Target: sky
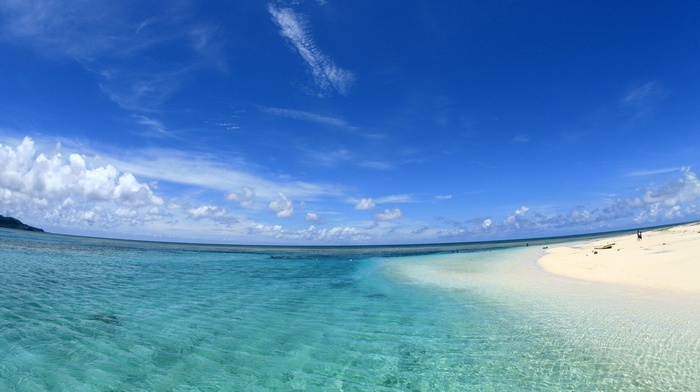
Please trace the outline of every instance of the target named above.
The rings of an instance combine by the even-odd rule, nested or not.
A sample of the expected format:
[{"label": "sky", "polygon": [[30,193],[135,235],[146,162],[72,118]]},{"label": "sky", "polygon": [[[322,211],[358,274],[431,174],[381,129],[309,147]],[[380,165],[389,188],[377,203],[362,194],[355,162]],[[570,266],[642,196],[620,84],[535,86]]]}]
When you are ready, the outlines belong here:
[{"label": "sky", "polygon": [[147,240],[245,244],[349,245],[460,242],[566,235],[653,226],[700,219],[700,7],[698,1],[572,2],[532,1],[245,1],[97,1],[0,0],[0,213],[55,233]]}]

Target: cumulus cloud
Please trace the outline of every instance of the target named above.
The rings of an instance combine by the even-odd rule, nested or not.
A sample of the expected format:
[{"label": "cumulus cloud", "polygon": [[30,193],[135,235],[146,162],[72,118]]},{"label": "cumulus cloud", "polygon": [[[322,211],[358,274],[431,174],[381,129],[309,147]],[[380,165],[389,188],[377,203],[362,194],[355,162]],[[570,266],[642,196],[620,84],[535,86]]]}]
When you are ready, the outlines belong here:
[{"label": "cumulus cloud", "polygon": [[280,34],[289,40],[296,49],[299,54],[308,66],[313,76],[314,81],[319,88],[323,91],[335,90],[341,94],[346,94],[354,81],[354,76],[352,72],[337,67],[331,59],[327,56],[317,47],[306,23],[302,17],[289,8],[278,8],[271,4],[269,4],[268,9],[274,21],[280,29]]},{"label": "cumulus cloud", "polygon": [[398,208],[396,208],[392,210],[387,209],[382,212],[378,213],[374,215],[374,219],[377,221],[389,221],[394,220],[399,218],[403,215],[402,211]]},{"label": "cumulus cloud", "polygon": [[277,237],[283,233],[283,229],[281,225],[266,225],[261,223],[257,223],[250,226],[247,231],[250,234],[256,234],[271,235]]},{"label": "cumulus cloud", "polygon": [[643,190],[643,194],[639,197],[627,199],[626,204],[628,207],[640,209],[634,220],[639,223],[655,222],[660,219],[680,219],[692,214],[697,214],[697,207],[696,203],[700,198],[700,181],[695,173],[694,174],[688,166],[681,169],[682,177],[670,182],[665,183],[658,187]]},{"label": "cumulus cloud", "polygon": [[523,206],[516,210],[513,214],[509,215],[503,223],[507,226],[510,226],[511,228],[520,229],[524,227],[531,227],[530,222],[525,219],[525,215],[530,209],[529,207]]},{"label": "cumulus cloud", "polygon": [[203,205],[196,208],[189,209],[187,212],[189,216],[196,219],[207,218],[215,218],[222,217],[226,215],[226,209],[216,206],[207,205]]},{"label": "cumulus cloud", "polygon": [[319,215],[317,213],[309,212],[306,215],[305,220],[311,222],[318,222],[320,219]]},{"label": "cumulus cloud", "polygon": [[354,227],[338,227],[319,229],[312,224],[307,229],[293,230],[284,229],[281,225],[254,224],[248,227],[248,233],[263,236],[271,237],[279,240],[297,242],[302,240],[309,241],[318,241],[343,244],[369,240],[371,236],[361,230]]},{"label": "cumulus cloud", "polygon": [[652,204],[659,203],[665,206],[670,207],[674,206],[680,203],[685,203],[694,201],[700,199],[700,181],[696,175],[687,167],[681,168],[682,177],[672,182],[667,183],[656,189],[647,189],[641,197],[634,200],[634,202],[640,201],[644,204]]},{"label": "cumulus cloud", "polygon": [[155,217],[148,212],[164,204],[164,200],[153,191],[149,185],[141,182],[130,172],[121,172],[110,164],[99,166],[89,165],[84,156],[77,154],[62,155],[58,146],[54,153],[48,156],[38,152],[34,141],[26,136],[16,147],[0,145],[0,203],[7,214],[17,214],[52,225],[67,227],[74,227],[86,224],[95,227],[107,228],[122,225],[132,225],[149,221]]},{"label": "cumulus cloud", "polygon": [[498,229],[501,233],[523,230],[546,230],[577,227],[584,227],[588,230],[597,230],[612,229],[627,226],[633,222],[640,225],[694,219],[700,214],[698,203],[700,199],[700,181],[695,173],[688,167],[680,169],[681,176],[674,180],[655,186],[640,190],[640,195],[636,197],[622,198],[611,198],[602,205],[585,207],[581,206],[574,207],[567,213],[556,213],[546,214],[539,212],[532,212],[529,207],[523,206],[507,217],[501,226],[489,220],[488,226],[483,222],[477,223],[477,229]]},{"label": "cumulus cloud", "polygon": [[520,207],[522,208],[516,210],[514,214],[507,217],[505,221],[506,224],[514,225],[518,226],[521,220],[529,209],[528,207],[524,206]]},{"label": "cumulus cloud", "polygon": [[278,199],[274,201],[269,204],[269,208],[275,213],[277,217],[283,218],[287,218],[293,216],[294,210],[292,201],[288,199],[282,192],[278,192]]},{"label": "cumulus cloud", "polygon": [[136,206],[155,205],[159,205],[163,204],[163,200],[159,197],[155,196],[147,185],[139,183],[131,173],[125,173],[119,177],[118,184],[114,189],[113,194],[115,199],[120,202],[124,202]]},{"label": "cumulus cloud", "polygon": [[226,200],[238,202],[241,207],[250,208],[255,204],[254,198],[255,196],[255,192],[252,188],[248,187],[244,187],[241,192],[237,193],[233,192],[226,195]]},{"label": "cumulus cloud", "polygon": [[368,235],[353,227],[335,227],[328,229],[323,229],[317,230],[312,225],[310,232],[314,239],[329,241],[361,241],[370,238]]},{"label": "cumulus cloud", "polygon": [[113,213],[116,215],[121,217],[130,218],[135,217],[138,215],[138,211],[132,210],[126,208],[120,207]]},{"label": "cumulus cloud", "polygon": [[357,202],[354,209],[359,210],[366,210],[374,208],[376,205],[374,201],[370,198],[364,198]]},{"label": "cumulus cloud", "polygon": [[34,141],[26,136],[16,150],[9,146],[0,146],[0,187],[16,194],[34,197],[62,203],[69,199],[86,199],[92,201],[107,201],[139,207],[144,206],[163,205],[163,199],[155,195],[148,185],[140,182],[130,173],[121,173],[114,167],[110,165],[92,168],[87,167],[84,157],[72,153],[67,160],[61,153],[57,153],[50,158],[41,153],[37,155]]}]

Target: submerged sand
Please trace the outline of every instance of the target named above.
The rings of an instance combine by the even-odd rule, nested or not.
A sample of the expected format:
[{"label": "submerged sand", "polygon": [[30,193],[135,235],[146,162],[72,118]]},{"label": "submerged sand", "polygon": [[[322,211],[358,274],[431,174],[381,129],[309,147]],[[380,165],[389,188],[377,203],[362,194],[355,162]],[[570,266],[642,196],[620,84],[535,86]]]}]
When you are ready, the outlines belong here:
[{"label": "submerged sand", "polygon": [[546,254],[539,259],[539,264],[546,272],[581,280],[631,286],[648,289],[666,290],[670,292],[700,294],[700,222],[642,232],[641,241],[633,234],[590,241],[569,246],[555,247],[546,250]]},{"label": "submerged sand", "polygon": [[[382,265],[386,274],[394,279],[441,290],[442,294],[463,302],[467,313],[479,311],[490,327],[501,332],[491,339],[498,343],[498,335],[510,340],[504,346],[513,362],[545,377],[552,390],[581,390],[581,385],[561,383],[562,379],[568,377],[595,385],[591,390],[693,390],[700,391],[700,318],[700,223],[643,232],[643,239],[638,242],[635,234],[557,245],[545,250],[534,246],[491,251],[398,258]],[[519,342],[532,342],[533,347],[525,350],[527,358],[523,364],[518,347]],[[610,249],[594,249],[610,244]],[[463,334],[472,333],[469,326]]]}]

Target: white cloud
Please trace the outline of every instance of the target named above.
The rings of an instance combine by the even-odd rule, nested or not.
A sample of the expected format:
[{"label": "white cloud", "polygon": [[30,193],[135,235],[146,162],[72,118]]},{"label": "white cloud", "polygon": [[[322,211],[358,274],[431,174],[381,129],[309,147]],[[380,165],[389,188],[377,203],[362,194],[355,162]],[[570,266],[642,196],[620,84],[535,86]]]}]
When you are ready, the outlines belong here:
[{"label": "white cloud", "polygon": [[695,204],[700,198],[700,181],[695,173],[694,174],[688,166],[681,169],[682,177],[670,182],[665,183],[657,187],[644,190],[642,196],[626,200],[625,205],[630,208],[642,209],[635,217],[635,221],[639,223],[655,222],[661,218],[668,219],[676,219],[685,217],[683,210],[687,210],[686,214],[694,214],[697,209]]},{"label": "white cloud", "polygon": [[619,102],[619,107],[622,111],[622,117],[625,121],[623,125],[628,128],[638,126],[638,124],[645,122],[652,116],[656,108],[661,101],[669,95],[669,92],[660,81],[652,81],[632,88],[627,91],[624,96]]},{"label": "white cloud", "polygon": [[363,198],[359,200],[353,199],[349,201],[355,203],[355,210],[366,210],[371,209],[375,207],[379,204],[394,203],[410,203],[415,202],[412,196],[408,195],[391,195],[375,199],[371,198]]},{"label": "white cloud", "polygon": [[233,192],[226,195],[226,200],[238,202],[241,207],[249,208],[253,207],[255,203],[254,199],[255,195],[255,191],[249,187],[243,187],[242,191],[238,193]]},{"label": "white cloud", "polygon": [[[92,235],[106,234],[121,225],[140,224],[143,231],[177,233],[187,238],[209,234],[215,236],[223,235],[215,228],[220,224],[226,224],[226,233],[231,236],[239,235],[241,240],[245,240],[248,227],[259,222],[248,221],[245,214],[233,217],[223,207],[199,202],[196,194],[240,188],[240,191],[226,194],[226,199],[240,203],[244,207],[253,208],[255,200],[266,200],[278,217],[290,217],[294,214],[293,198],[300,197],[313,201],[321,197],[342,195],[338,188],[295,181],[278,182],[270,181],[208,161],[207,157],[164,150],[140,152],[136,149],[120,160],[92,150],[88,155],[81,155],[90,149],[63,139],[63,144],[83,149],[81,154],[62,153],[66,146],[57,145],[50,155],[41,154],[33,139],[9,140],[14,146],[0,145],[0,206],[5,214],[24,217],[49,229],[79,232],[89,223]],[[214,221],[217,225],[197,227],[190,219],[200,220],[205,218]],[[185,193],[170,193],[168,201],[153,188],[159,181],[163,190]],[[154,160],[143,158],[148,155],[157,156]],[[242,182],[253,186],[239,188]],[[189,193],[189,189],[197,189],[197,193]],[[272,192],[272,188],[277,188],[278,192]],[[52,150],[43,146],[44,151]],[[257,187],[262,189],[260,196]]]},{"label": "white cloud", "polygon": [[319,151],[308,150],[305,152],[306,158],[309,161],[315,166],[334,167],[342,163],[355,161],[353,154],[349,151],[345,149],[341,149],[333,151],[326,149]]},{"label": "white cloud", "polygon": [[251,225],[248,229],[249,234],[250,233],[263,234],[268,235],[272,234],[275,236],[277,236],[284,231],[281,225],[267,225],[260,223]]},{"label": "white cloud", "polygon": [[523,220],[524,216],[529,209],[529,207],[523,206],[522,207],[516,210],[513,215],[509,215],[506,219],[504,223],[514,226],[516,228],[520,228]]},{"label": "white cloud", "polygon": [[196,208],[190,209],[186,212],[193,218],[197,219],[206,218],[219,218],[225,216],[227,212],[224,208],[216,206],[208,205],[203,205]]},{"label": "white cloud", "polygon": [[306,215],[305,220],[311,222],[318,222],[320,219],[318,214],[317,213],[309,212]]},{"label": "white cloud", "polygon": [[279,195],[278,199],[270,203],[269,208],[274,212],[275,212],[277,217],[283,218],[287,218],[293,216],[294,210],[292,201],[288,199],[281,191],[277,194]]},{"label": "white cloud", "polygon": [[414,202],[414,200],[412,196],[408,195],[392,195],[380,198],[379,198],[375,200],[377,204],[394,203],[409,203]]},{"label": "white cloud", "polygon": [[356,228],[352,227],[332,227],[334,228],[327,229],[315,230],[314,237],[319,240],[334,241],[358,241],[365,240],[371,237],[363,233]]},{"label": "white cloud", "polygon": [[447,195],[436,195],[435,198],[439,200],[448,200],[453,198],[453,195],[449,194]]},{"label": "white cloud", "polygon": [[164,200],[153,192],[149,185],[139,182],[133,174],[128,172],[121,172],[111,165],[96,166],[87,163],[84,156],[73,153],[67,157],[60,152],[59,145],[53,154],[48,157],[42,153],[38,152],[34,141],[26,136],[16,148],[0,145],[0,202],[8,213],[18,213],[36,220],[60,227],[74,227],[83,224],[105,228],[126,224],[132,225],[147,220],[149,210],[164,204]]},{"label": "white cloud", "polygon": [[621,104],[624,106],[646,106],[652,104],[657,100],[664,97],[667,93],[666,89],[661,82],[651,81],[635,87],[627,91],[625,95],[621,100]]},{"label": "white cloud", "polygon": [[552,214],[532,213],[528,207],[523,206],[507,217],[504,221],[504,225],[498,228],[506,231],[517,230],[530,230],[534,229],[549,230],[566,227],[580,227],[584,225],[589,230],[600,230],[617,228],[628,225],[633,222],[640,224],[660,223],[666,221],[678,221],[682,219],[690,219],[697,216],[700,211],[698,203],[700,199],[700,179],[687,167],[680,170],[681,176],[674,180],[642,190],[639,196],[625,199],[615,198],[607,201],[606,205],[586,207],[575,207],[565,214],[556,213]]},{"label": "white cloud", "polygon": [[[137,151],[126,159],[121,159],[113,157],[103,158],[117,166],[134,174],[150,178],[179,184],[229,192],[233,189],[238,189],[241,184],[246,184],[255,194],[255,198],[270,199],[277,197],[277,192],[282,192],[289,197],[307,199],[328,195],[336,195],[340,192],[332,185],[315,184],[299,181],[272,181],[248,172],[217,163],[207,156],[196,156],[191,153],[161,149],[150,151]],[[245,192],[237,196],[245,196]],[[228,198],[232,193],[227,193]]]},{"label": "white cloud", "polygon": [[121,207],[120,207],[113,213],[117,216],[123,218],[134,218],[138,216],[138,212],[134,210]]},{"label": "white cloud", "polygon": [[348,243],[366,241],[372,237],[369,234],[359,229],[352,227],[337,227],[322,229],[318,229],[312,223],[307,229],[293,230],[288,230],[279,225],[252,224],[247,228],[248,233],[263,236],[275,238],[277,240],[288,241],[293,243],[301,241],[318,241],[344,244]]},{"label": "white cloud", "polygon": [[639,170],[631,172],[627,175],[634,177],[645,176],[650,176],[654,175],[670,173],[671,172],[675,172],[679,170],[679,168],[675,167],[677,168],[664,168],[648,170]]},{"label": "white cloud", "polygon": [[68,199],[85,199],[93,201],[109,201],[137,206],[154,205],[162,205],[164,200],[154,194],[148,185],[138,182],[132,174],[127,172],[120,174],[116,168],[110,165],[88,169],[84,157],[72,153],[67,160],[60,152],[55,154],[49,159],[43,154],[37,154],[34,141],[27,136],[16,149],[8,146],[0,146],[0,187],[22,195],[49,199],[55,202],[62,202]]},{"label": "white cloud", "polygon": [[312,73],[316,85],[323,91],[335,90],[342,94],[346,94],[354,81],[354,76],[352,72],[337,67],[332,60],[319,50],[314,41],[304,20],[290,8],[278,8],[271,4],[267,8],[280,29],[280,34],[289,40],[309,67]]},{"label": "white cloud", "polygon": [[674,205],[671,209],[667,210],[665,214],[664,213],[664,218],[670,220],[679,218],[683,217],[683,214],[679,205]]},{"label": "white cloud", "polygon": [[385,170],[391,170],[395,168],[395,165],[389,162],[376,161],[372,160],[368,160],[364,161],[358,162],[359,166],[372,169]]},{"label": "white cloud", "polygon": [[133,118],[135,119],[136,123],[145,126],[149,131],[141,133],[141,136],[152,137],[170,137],[172,136],[165,125],[161,121],[142,115],[134,115]]},{"label": "white cloud", "polygon": [[394,220],[402,216],[403,214],[400,209],[396,208],[392,210],[387,209],[380,213],[376,213],[373,218],[377,221],[389,221]]},{"label": "white cloud", "polygon": [[308,112],[290,109],[266,107],[261,109],[263,112],[278,116],[301,120],[309,121],[341,128],[352,128],[344,120]]},{"label": "white cloud", "polygon": [[689,168],[685,167],[681,169],[683,177],[672,182],[666,184],[656,189],[650,189],[645,192],[641,199],[645,204],[659,203],[669,207],[674,206],[680,203],[685,203],[695,201],[700,199],[700,181],[696,175]]},{"label": "white cloud", "polygon": [[[159,16],[145,19],[142,13],[136,12],[127,3],[113,2],[107,6],[101,1],[89,2],[77,0],[54,1],[46,0],[27,1],[0,1],[0,38],[7,42],[32,48],[44,56],[77,61],[87,70],[100,76],[99,86],[106,97],[127,110],[151,111],[165,101],[180,88],[187,75],[209,67],[222,68],[223,60],[220,29],[215,25],[203,25],[190,19],[191,13],[186,3],[163,5],[151,4],[150,14]],[[129,61],[137,57],[153,57],[166,47],[178,46],[180,50],[168,50],[178,56],[167,58],[160,56],[158,62],[139,62]]]},{"label": "white cloud", "polygon": [[124,173],[119,179],[117,185],[114,190],[114,196],[116,200],[137,206],[152,205],[162,205],[164,200],[153,194],[148,185],[139,183],[131,173]]},{"label": "white cloud", "polygon": [[511,139],[511,143],[521,144],[526,143],[530,141],[530,139],[527,135],[523,134],[518,134]]},{"label": "white cloud", "polygon": [[370,198],[364,198],[357,202],[354,209],[359,210],[366,210],[374,208],[376,205],[374,201]]},{"label": "white cloud", "polygon": [[491,227],[493,222],[492,221],[491,219],[485,219],[482,224],[482,228],[485,229],[487,229]]},{"label": "white cloud", "polygon": [[521,216],[525,215],[525,213],[531,208],[524,206],[521,207],[521,208],[515,211],[515,213],[517,216]]}]

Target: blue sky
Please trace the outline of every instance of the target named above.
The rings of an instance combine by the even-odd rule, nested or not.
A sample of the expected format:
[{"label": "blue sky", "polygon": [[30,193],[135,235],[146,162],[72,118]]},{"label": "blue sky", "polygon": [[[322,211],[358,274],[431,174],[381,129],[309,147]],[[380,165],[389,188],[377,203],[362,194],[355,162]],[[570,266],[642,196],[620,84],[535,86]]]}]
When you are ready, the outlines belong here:
[{"label": "blue sky", "polygon": [[0,212],[53,232],[154,240],[257,244],[357,244],[451,242],[549,236],[638,227],[700,219],[700,182],[695,174],[700,162],[700,2],[581,2],[522,1],[378,2],[301,1],[169,2],[0,1]]}]

